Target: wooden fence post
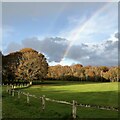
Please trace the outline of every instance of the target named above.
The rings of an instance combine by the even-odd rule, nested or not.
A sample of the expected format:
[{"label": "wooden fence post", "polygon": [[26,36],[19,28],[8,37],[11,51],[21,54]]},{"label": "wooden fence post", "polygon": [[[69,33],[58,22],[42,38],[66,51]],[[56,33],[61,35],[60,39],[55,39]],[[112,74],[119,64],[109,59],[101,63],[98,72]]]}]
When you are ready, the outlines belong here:
[{"label": "wooden fence post", "polygon": [[76,115],[77,103],[74,99],[73,101],[72,110],[72,115],[73,119],[76,119]]},{"label": "wooden fence post", "polygon": [[14,98],[14,88],[12,91],[12,95]]},{"label": "wooden fence post", "polygon": [[6,92],[10,91],[9,90],[8,86],[7,84]]},{"label": "wooden fence post", "polygon": [[11,94],[11,88],[9,88],[9,94]]},{"label": "wooden fence post", "polygon": [[11,86],[12,88],[13,90],[13,85]]},{"label": "wooden fence post", "polygon": [[27,103],[29,103],[29,92],[27,95]]},{"label": "wooden fence post", "polygon": [[43,95],[41,99],[42,99],[42,109],[44,112],[45,108],[45,95]]},{"label": "wooden fence post", "polygon": [[18,100],[20,97],[20,91],[18,91]]}]

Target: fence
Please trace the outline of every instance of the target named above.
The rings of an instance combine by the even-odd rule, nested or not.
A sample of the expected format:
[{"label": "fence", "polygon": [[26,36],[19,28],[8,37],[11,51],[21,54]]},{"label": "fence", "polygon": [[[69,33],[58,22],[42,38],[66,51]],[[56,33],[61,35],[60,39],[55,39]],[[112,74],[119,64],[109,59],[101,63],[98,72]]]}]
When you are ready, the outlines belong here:
[{"label": "fence", "polygon": [[41,99],[42,109],[43,112],[45,109],[45,102],[48,101],[58,103],[69,105],[73,106],[72,107],[72,115],[73,119],[75,119],[77,115],[77,107],[83,107],[92,108],[106,110],[118,111],[118,108],[114,107],[106,106],[93,105],[87,104],[80,104],[76,102],[78,101],[73,100],[72,103],[70,102],[58,100],[53,99],[49,98],[48,98],[44,95],[40,96],[40,97],[33,95],[32,95],[28,93],[23,92],[19,90],[15,90],[14,87],[10,88],[11,87],[8,88],[7,86],[6,92],[7,92],[14,97],[15,96],[15,92],[17,92],[18,98],[19,99],[20,99],[20,95],[22,94],[26,96],[26,101],[29,105],[30,101],[30,97],[37,98],[37,99]]}]

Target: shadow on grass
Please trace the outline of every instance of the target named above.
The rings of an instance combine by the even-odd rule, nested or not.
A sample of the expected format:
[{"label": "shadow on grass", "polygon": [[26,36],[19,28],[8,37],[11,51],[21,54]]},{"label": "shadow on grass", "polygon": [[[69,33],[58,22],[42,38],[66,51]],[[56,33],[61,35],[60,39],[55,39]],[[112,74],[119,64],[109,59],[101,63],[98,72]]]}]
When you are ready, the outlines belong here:
[{"label": "shadow on grass", "polygon": [[107,82],[94,82],[90,81],[92,82],[88,81],[46,81],[42,82],[38,81],[33,81],[33,83],[31,84],[36,85],[53,85],[57,86],[68,85],[77,85],[75,84],[79,85],[77,84],[84,84],[82,85],[86,84],[84,85],[89,84],[96,84],[109,83]]},{"label": "shadow on grass", "polygon": [[[29,106],[28,107],[26,103],[25,105],[26,97],[20,99],[20,101],[17,98],[17,94],[15,98],[11,96],[8,96],[7,93],[2,93],[6,95],[4,95],[3,100],[4,102],[3,107],[5,107],[4,111],[3,112],[7,115],[8,113],[8,112],[17,107],[18,109],[17,114],[16,113],[16,111],[9,113],[9,114],[8,118],[6,118],[2,119],[5,120],[73,120],[71,116],[70,115],[71,109],[73,107],[67,108],[67,105],[63,105],[63,104],[49,102],[49,104],[46,103],[46,110],[45,114],[43,114],[39,112],[39,108],[38,106],[40,105],[39,101],[37,102],[36,103],[37,99],[34,99],[30,98],[30,101],[31,105]],[[69,92],[65,93],[57,92],[59,93],[54,92],[50,93],[51,92],[43,93],[47,96],[45,97],[48,97],[59,100],[65,100],[71,102],[72,102],[73,98],[75,101],[76,99],[78,103],[89,104],[96,105],[111,106],[117,106],[117,93],[112,91],[108,91],[110,92],[85,92],[71,93]],[[108,120],[116,120],[117,118],[118,112],[114,111],[110,111],[94,109],[77,107],[77,119],[74,120],[100,120],[104,118]],[[48,113],[47,112],[47,111],[51,111],[54,110],[54,112],[49,113],[49,117],[52,116],[54,116],[56,112],[62,115],[60,119],[56,114],[56,118],[47,118]],[[12,114],[13,114],[17,115],[23,112],[24,112],[26,118],[18,118],[14,115],[15,116],[14,117],[10,119],[7,119],[13,116]],[[28,116],[31,116],[31,111],[35,117],[28,119]],[[43,115],[44,118],[41,118],[39,114]],[[10,101],[10,105],[9,107],[9,103]],[[38,118],[33,118],[36,117]],[[38,96],[37,94],[36,96]],[[18,100],[19,102],[17,102]],[[6,103],[7,101],[7,105]],[[24,111],[23,109],[24,107]],[[5,117],[4,115],[3,117]]]},{"label": "shadow on grass", "polygon": [[74,119],[72,118],[67,117],[63,118],[4,118],[1,120],[119,120],[119,118],[78,118]]}]

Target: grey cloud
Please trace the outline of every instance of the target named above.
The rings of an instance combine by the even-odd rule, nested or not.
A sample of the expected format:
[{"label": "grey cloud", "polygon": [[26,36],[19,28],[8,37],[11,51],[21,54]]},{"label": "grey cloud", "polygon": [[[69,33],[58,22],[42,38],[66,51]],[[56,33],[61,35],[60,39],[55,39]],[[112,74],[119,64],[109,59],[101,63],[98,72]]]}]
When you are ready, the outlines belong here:
[{"label": "grey cloud", "polygon": [[[87,45],[85,49],[84,47],[86,46],[78,45],[74,45],[76,46],[72,46],[67,56],[69,58],[77,60],[81,60],[80,59],[85,57],[91,54],[91,52],[92,51],[88,50],[88,46]],[[84,49],[83,50],[83,48],[84,48]]]},{"label": "grey cloud", "polygon": [[23,46],[15,42],[11,42],[11,44],[10,42],[4,52],[6,54],[20,50],[22,47]]},{"label": "grey cloud", "polygon": [[99,51],[101,50],[99,48],[94,51],[95,52],[89,55],[90,58],[83,61],[84,64],[89,62],[90,64],[95,65],[109,65],[107,66],[117,65],[118,63],[118,41],[113,42],[111,41],[107,41],[103,44],[100,44],[99,47],[101,47],[105,50],[100,52],[102,53],[98,54],[98,50]]},{"label": "grey cloud", "polygon": [[108,41],[107,40],[106,45],[107,43],[106,50],[109,50],[118,49],[118,41],[112,42],[113,41]]},{"label": "grey cloud", "polygon": [[[118,41],[115,41],[115,42],[108,40],[110,41],[107,41],[103,44],[93,45],[93,48],[96,48],[93,50],[88,46],[84,46],[83,44],[80,46],[72,46],[67,56],[68,58],[79,61],[84,65],[108,65],[106,66],[117,65],[118,63]],[[101,49],[103,48],[104,50]]]},{"label": "grey cloud", "polygon": [[[37,37],[33,37],[33,38],[27,38],[27,39],[22,40],[22,45],[23,47],[29,47],[35,49],[35,50],[40,50],[40,45],[41,45],[40,42]],[[42,48],[43,46],[41,46]],[[41,48],[41,49],[43,49]]]},{"label": "grey cloud", "polygon": [[84,48],[87,48],[88,46],[88,45],[83,43],[80,45]]},{"label": "grey cloud", "polygon": [[118,32],[119,33],[115,33],[115,37],[118,38],[120,38],[120,33]]},{"label": "grey cloud", "polygon": [[[93,47],[89,47],[89,45],[84,44],[84,43],[80,45],[73,45],[70,49],[66,57],[73,60],[78,61],[82,64],[85,65],[106,65],[110,66],[113,65],[117,65],[118,61],[118,41],[114,41],[107,40],[109,41],[104,42],[104,44],[98,44],[91,46]],[[67,49],[69,45],[66,41],[67,41],[66,39],[62,38],[57,38],[59,37],[53,38],[46,38],[42,40],[40,40],[36,37],[32,37],[34,38],[28,38],[23,40],[21,45],[16,43],[10,43],[7,48],[6,51],[7,52],[12,52],[20,49],[25,47],[29,47],[34,49],[44,54],[48,57],[48,61],[50,62],[54,61],[59,63],[63,57],[65,52]]]},{"label": "grey cloud", "polygon": [[60,62],[62,57],[63,57],[65,51],[67,46],[67,44],[62,44],[55,42],[58,41],[65,41],[65,39],[59,38],[57,36],[56,40],[55,38],[47,38],[43,40],[39,40],[36,38],[26,39],[22,41],[23,46],[26,47],[30,47],[34,49],[43,53],[48,56],[49,60],[49,61],[53,61]]},{"label": "grey cloud", "polygon": [[53,37],[49,38],[54,41],[60,41],[58,42],[63,41],[68,41],[66,39],[58,37],[52,38]]}]

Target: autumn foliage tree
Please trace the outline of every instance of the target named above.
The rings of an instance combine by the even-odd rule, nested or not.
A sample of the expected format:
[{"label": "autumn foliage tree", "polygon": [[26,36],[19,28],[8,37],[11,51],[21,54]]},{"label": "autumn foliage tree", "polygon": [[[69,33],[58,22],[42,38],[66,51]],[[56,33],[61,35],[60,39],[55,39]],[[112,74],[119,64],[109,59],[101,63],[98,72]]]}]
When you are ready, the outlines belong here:
[{"label": "autumn foliage tree", "polygon": [[17,81],[23,80],[24,81],[41,80],[45,77],[48,71],[48,65],[46,59],[43,54],[39,53],[36,51],[30,48],[25,48],[17,52],[11,53],[8,55],[3,57],[3,73],[4,79],[6,79],[12,82]]},{"label": "autumn foliage tree", "polygon": [[2,55],[3,63],[2,69],[3,81],[7,81],[12,82],[16,81],[20,82],[21,80],[23,81],[27,81],[40,80],[42,81],[45,77],[49,79],[58,80],[78,81],[82,81],[101,82],[112,82],[119,81],[120,79],[120,75],[119,77],[118,73],[120,70],[120,68],[117,66],[112,67],[102,66],[93,66],[87,65],[89,66],[84,66],[80,64],[76,64],[69,66],[55,65],[57,66],[48,66],[46,59],[43,54],[39,53],[36,51],[30,48],[25,48],[21,50],[13,53],[11,53],[5,56]]},{"label": "autumn foliage tree", "polygon": [[2,84],[2,52],[0,50],[0,84]]},{"label": "autumn foliage tree", "polygon": [[57,79],[62,80],[66,80],[70,81],[68,80],[77,81],[83,81],[100,82],[110,82],[110,81],[112,82],[119,81],[118,71],[119,71],[117,66],[112,67],[102,66],[83,66],[80,64],[75,64],[77,65],[67,66],[63,66],[59,65],[53,66],[49,66],[49,68],[47,76],[49,78],[59,80]]},{"label": "autumn foliage tree", "polygon": [[17,69],[17,68],[19,64],[20,60],[22,56],[23,55],[19,52],[13,52],[15,53],[11,53],[7,55],[2,57],[2,65],[3,63],[2,70],[3,82],[8,82],[13,83],[15,81],[16,77],[16,74],[15,76]]},{"label": "autumn foliage tree", "polygon": [[34,80],[43,80],[47,74],[48,70],[48,65],[46,61],[46,59],[43,54],[39,53],[36,51],[30,48],[26,48],[19,51],[22,53],[22,59],[21,57],[19,65],[17,69],[16,75],[18,79],[22,79],[31,81]]},{"label": "autumn foliage tree", "polygon": [[120,78],[118,77],[120,77],[118,71],[119,73],[119,71],[118,67],[110,67],[109,71],[103,74],[103,77],[110,80],[112,82],[118,81],[116,82],[118,82]]}]

